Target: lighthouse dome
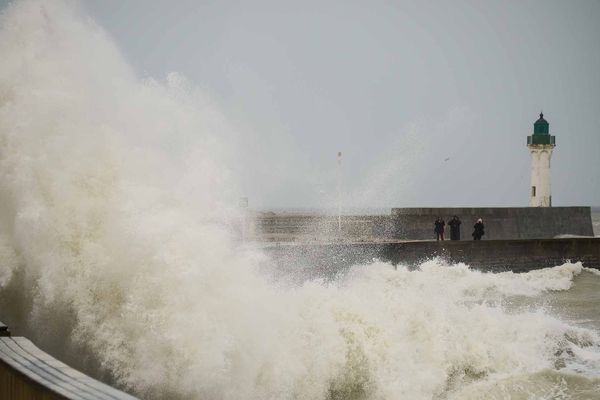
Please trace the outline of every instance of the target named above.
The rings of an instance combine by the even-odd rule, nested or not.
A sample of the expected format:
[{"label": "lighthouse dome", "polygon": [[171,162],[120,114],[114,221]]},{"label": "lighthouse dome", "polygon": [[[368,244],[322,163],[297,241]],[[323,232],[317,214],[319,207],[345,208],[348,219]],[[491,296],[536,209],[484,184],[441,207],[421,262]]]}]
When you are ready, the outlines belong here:
[{"label": "lighthouse dome", "polygon": [[549,135],[549,123],[544,119],[544,115],[541,111],[539,119],[534,123],[534,135]]}]

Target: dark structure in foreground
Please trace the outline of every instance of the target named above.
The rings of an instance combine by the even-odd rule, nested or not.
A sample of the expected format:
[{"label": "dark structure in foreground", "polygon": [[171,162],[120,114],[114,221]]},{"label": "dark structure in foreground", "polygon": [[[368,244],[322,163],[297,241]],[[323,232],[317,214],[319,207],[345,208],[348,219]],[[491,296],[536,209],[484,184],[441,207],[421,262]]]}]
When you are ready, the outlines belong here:
[{"label": "dark structure in foreground", "polygon": [[15,400],[136,400],[136,398],[93,379],[73,369],[42,351],[26,338],[20,337],[11,337],[6,326],[0,322],[0,399]]}]

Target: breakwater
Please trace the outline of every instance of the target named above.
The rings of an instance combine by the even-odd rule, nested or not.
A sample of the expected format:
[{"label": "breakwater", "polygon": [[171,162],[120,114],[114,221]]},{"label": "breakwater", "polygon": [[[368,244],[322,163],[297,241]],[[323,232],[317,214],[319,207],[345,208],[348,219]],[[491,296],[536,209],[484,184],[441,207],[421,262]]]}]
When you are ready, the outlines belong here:
[{"label": "breakwater", "polygon": [[433,222],[439,215],[448,222],[453,215],[457,215],[462,221],[462,239],[470,240],[474,222],[479,218],[483,218],[486,228],[486,234],[483,239],[529,239],[552,238],[563,235],[593,236],[593,230],[590,207],[482,207],[478,208],[392,208],[391,217],[394,222],[393,234],[395,238],[427,239],[432,237],[433,227]]},{"label": "breakwater", "polygon": [[474,222],[479,218],[483,218],[486,228],[484,239],[490,240],[519,239],[537,239],[552,238],[562,235],[593,236],[593,228],[590,207],[484,207],[472,208],[393,208],[389,215],[356,215],[342,216],[340,229],[338,229],[338,220],[336,216],[311,213],[260,212],[250,219],[245,234],[247,238],[262,241],[320,241],[338,237],[359,241],[394,240],[426,240],[434,238],[433,224],[438,215],[447,221],[456,214],[462,221],[461,234],[462,240],[470,240]]},{"label": "breakwater", "polygon": [[475,269],[483,271],[500,272],[504,271],[523,272],[560,265],[567,261],[581,261],[584,267],[600,269],[600,238],[567,238],[563,239],[531,239],[472,241],[410,241],[342,243],[316,243],[274,244],[266,247],[266,251],[281,265],[288,264],[298,265],[314,269],[314,274],[334,270],[342,270],[356,264],[364,264],[376,259],[398,265],[416,266],[428,259],[440,257],[452,264],[464,263]]}]

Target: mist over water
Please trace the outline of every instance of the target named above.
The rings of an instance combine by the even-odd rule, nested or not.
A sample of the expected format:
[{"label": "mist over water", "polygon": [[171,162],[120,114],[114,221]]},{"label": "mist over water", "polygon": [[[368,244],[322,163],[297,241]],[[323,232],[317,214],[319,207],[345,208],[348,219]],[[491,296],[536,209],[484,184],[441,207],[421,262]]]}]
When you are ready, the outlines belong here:
[{"label": "mist over water", "polygon": [[436,259],[413,271],[379,262],[355,267],[336,280],[306,279],[292,286],[265,273],[272,261],[258,250],[240,246],[231,230],[236,224],[236,180],[227,169],[235,155],[235,134],[212,102],[175,73],[162,80],[139,79],[104,32],[69,3],[26,1],[9,6],[0,21],[0,316],[20,323],[17,328],[32,335],[54,352],[76,348],[86,355],[80,362],[94,364],[120,386],[145,398],[229,399],[411,399],[480,398],[592,398],[600,388],[600,339],[593,313],[583,325],[555,311],[543,297],[553,293],[569,293],[577,280],[597,288],[600,277],[575,263],[525,274],[482,274],[462,265],[449,266]]}]

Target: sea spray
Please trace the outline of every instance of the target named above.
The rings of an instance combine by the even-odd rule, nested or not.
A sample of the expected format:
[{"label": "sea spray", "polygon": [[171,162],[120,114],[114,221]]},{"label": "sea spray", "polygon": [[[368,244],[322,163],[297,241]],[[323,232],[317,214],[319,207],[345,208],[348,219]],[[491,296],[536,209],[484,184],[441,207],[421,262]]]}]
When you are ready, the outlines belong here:
[{"label": "sea spray", "polygon": [[104,32],[67,2],[23,1],[8,6],[0,21],[0,178],[1,221],[0,262],[2,285],[0,296],[18,293],[30,299],[3,303],[1,313],[27,315],[29,331],[43,342],[69,346],[72,341],[118,384],[148,398],[235,399],[417,399],[446,398],[497,383],[562,372],[569,365],[589,365],[584,385],[595,386],[599,372],[592,362],[600,344],[597,332],[565,323],[542,309],[511,309],[506,305],[512,296],[536,297],[548,291],[568,290],[582,267],[577,263],[525,274],[483,274],[463,265],[447,265],[435,259],[414,270],[378,262],[354,267],[349,273],[331,281],[308,280],[295,287],[280,285],[258,272],[268,258],[250,246],[242,248],[231,233],[236,216],[232,203],[236,184],[227,167],[235,151],[235,135],[214,106],[176,73],[164,80],[139,80]]}]

